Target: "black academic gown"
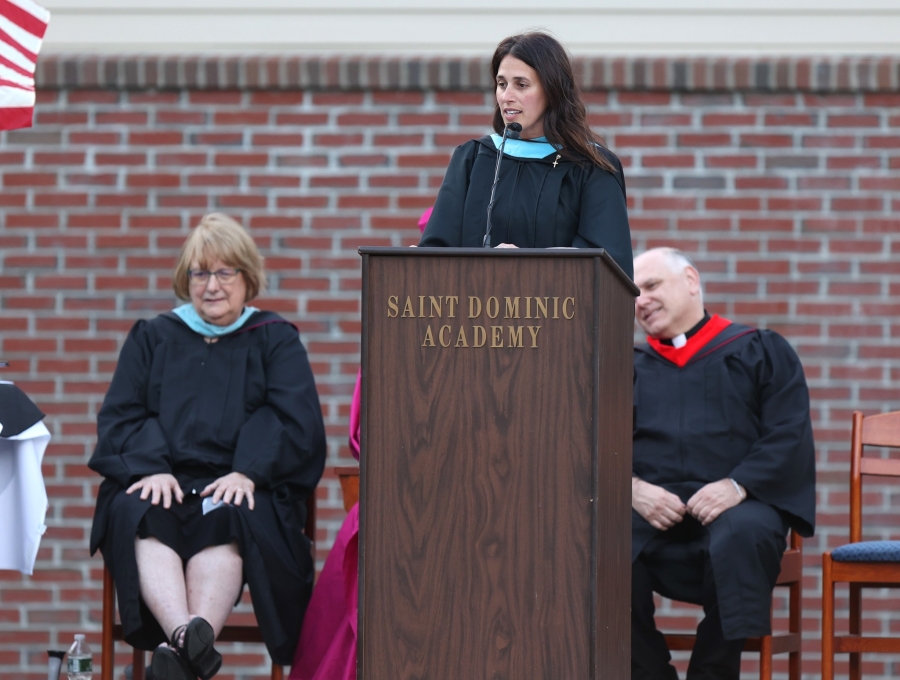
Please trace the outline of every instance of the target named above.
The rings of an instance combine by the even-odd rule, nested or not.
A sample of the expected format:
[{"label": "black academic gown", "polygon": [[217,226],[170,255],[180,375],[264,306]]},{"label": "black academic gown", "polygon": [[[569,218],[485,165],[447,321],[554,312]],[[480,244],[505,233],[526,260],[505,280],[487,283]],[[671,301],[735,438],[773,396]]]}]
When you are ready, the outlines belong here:
[{"label": "black academic gown", "polygon": [[150,502],[139,500],[139,493],[124,494],[128,486],[146,475],[172,473],[187,493],[235,470],[244,474],[255,482],[255,509],[251,512],[245,503],[224,510],[238,513],[242,536],[239,547],[255,611],[267,647],[275,663],[290,665],[315,574],[308,539],[303,535],[306,496],[314,490],[323,469],[326,449],[321,409],[306,352],[294,327],[272,312],[257,312],[237,331],[209,344],[171,312],[134,325],[124,345],[113,378],[98,416],[98,444],[88,466],[103,476],[91,536],[91,553],[99,549],[115,580],[125,639],[139,648],[152,649],[167,637],[140,598],[134,544],[137,528]]},{"label": "black academic gown", "polygon": [[[553,153],[542,159],[517,158],[504,154],[492,212],[491,244],[510,243],[522,248],[570,247],[585,248],[605,248],[629,277],[633,277],[631,238],[626,208],[624,175],[620,161],[612,152],[598,146],[600,152],[616,167],[616,172],[610,172],[590,164],[581,165]],[[495,168],[497,151],[490,136],[464,143],[455,150],[442,183],[433,211],[419,244],[423,247],[481,247],[486,227],[486,215]]]},{"label": "black academic gown", "polygon": [[[726,511],[708,526],[710,557],[725,638],[740,639],[769,633],[771,594],[780,569],[786,525],[806,537],[813,535],[815,518],[815,460],[808,392],[801,364],[791,346],[775,332],[731,324],[703,348],[681,369],[644,344],[634,348],[634,422],[633,473],[642,479],[665,488],[686,502],[702,485],[731,477],[746,488],[749,500]],[[636,558],[658,531],[633,510],[632,560]]]}]

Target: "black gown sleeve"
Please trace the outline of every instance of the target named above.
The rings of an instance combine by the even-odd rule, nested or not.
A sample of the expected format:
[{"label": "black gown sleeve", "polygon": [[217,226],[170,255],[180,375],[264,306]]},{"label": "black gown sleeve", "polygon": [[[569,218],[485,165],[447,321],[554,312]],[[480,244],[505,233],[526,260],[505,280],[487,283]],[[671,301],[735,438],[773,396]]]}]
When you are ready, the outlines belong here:
[{"label": "black gown sleeve", "polygon": [[464,211],[472,169],[477,152],[478,141],[473,140],[457,147],[453,154],[437,196],[434,209],[419,243],[419,247],[461,247],[464,221]]},{"label": "black gown sleeve", "polygon": [[596,166],[591,168],[589,176],[582,189],[578,229],[571,245],[577,248],[604,248],[628,276],[633,279],[633,257],[630,230],[626,206],[626,199],[623,170],[619,159],[610,153],[604,155],[616,166],[618,176]]},{"label": "black gown sleeve", "polygon": [[232,464],[233,470],[249,477],[258,488],[269,489],[285,483],[307,493],[315,487],[324,467],[326,448],[323,418],[312,372],[305,350],[294,327],[283,322],[266,325],[268,337],[263,358],[266,388],[265,402],[245,421],[240,430]]},{"label": "black gown sleeve", "polygon": [[801,363],[793,349],[783,337],[771,331],[760,331],[759,337],[763,354],[758,380],[760,435],[749,452],[733,470],[731,477],[744,486],[751,496],[793,516],[799,522],[792,522],[802,536],[812,536],[815,523],[815,453],[809,405],[809,395]]},{"label": "black gown sleeve", "polygon": [[155,347],[145,321],[138,321],[131,330],[124,344],[110,385],[97,418],[98,442],[94,453],[88,464],[93,471],[126,487],[144,476],[172,472],[172,457],[170,448],[156,416],[147,408],[147,391]]}]

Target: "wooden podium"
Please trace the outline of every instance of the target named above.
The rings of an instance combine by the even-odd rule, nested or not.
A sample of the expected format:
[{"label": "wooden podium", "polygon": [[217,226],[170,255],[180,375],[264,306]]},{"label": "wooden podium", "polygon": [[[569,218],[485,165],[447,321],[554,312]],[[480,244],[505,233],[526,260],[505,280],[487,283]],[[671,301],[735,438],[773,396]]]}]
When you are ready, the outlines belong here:
[{"label": "wooden podium", "polygon": [[630,595],[632,386],[634,285],[603,250],[510,250],[363,248],[363,307],[358,678],[366,680],[625,680],[630,679]]}]

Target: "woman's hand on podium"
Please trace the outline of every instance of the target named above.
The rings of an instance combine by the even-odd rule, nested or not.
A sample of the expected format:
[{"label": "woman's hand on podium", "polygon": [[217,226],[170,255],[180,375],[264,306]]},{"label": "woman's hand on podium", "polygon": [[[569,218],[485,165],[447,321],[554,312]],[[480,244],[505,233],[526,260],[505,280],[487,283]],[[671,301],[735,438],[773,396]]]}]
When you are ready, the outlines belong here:
[{"label": "woman's hand on podium", "polygon": [[500,249],[501,248],[518,248],[518,246],[511,244],[505,243],[501,243],[496,246],[496,248]]}]

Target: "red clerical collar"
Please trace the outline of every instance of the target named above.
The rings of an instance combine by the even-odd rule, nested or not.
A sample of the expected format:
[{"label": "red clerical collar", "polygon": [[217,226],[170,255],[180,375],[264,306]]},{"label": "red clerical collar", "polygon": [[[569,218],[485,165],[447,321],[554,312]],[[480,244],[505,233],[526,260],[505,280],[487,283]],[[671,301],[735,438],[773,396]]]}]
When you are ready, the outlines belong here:
[{"label": "red clerical collar", "polygon": [[733,322],[723,318],[716,314],[691,337],[687,340],[686,344],[679,348],[670,345],[664,344],[657,339],[648,336],[647,342],[657,353],[679,367],[685,366],[688,362],[694,356],[723,330]]}]

